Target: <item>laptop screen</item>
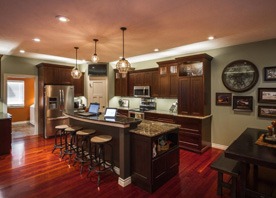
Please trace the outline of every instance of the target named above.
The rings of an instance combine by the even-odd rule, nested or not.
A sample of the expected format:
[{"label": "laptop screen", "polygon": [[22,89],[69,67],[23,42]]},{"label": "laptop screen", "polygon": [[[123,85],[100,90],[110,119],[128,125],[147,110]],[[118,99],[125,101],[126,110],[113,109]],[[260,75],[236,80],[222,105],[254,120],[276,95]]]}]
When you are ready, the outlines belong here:
[{"label": "laptop screen", "polygon": [[103,116],[108,117],[116,117],[116,115],[117,109],[115,108],[106,108],[105,115]]},{"label": "laptop screen", "polygon": [[89,113],[93,113],[97,114],[99,110],[99,103],[90,103],[89,110],[88,111]]}]

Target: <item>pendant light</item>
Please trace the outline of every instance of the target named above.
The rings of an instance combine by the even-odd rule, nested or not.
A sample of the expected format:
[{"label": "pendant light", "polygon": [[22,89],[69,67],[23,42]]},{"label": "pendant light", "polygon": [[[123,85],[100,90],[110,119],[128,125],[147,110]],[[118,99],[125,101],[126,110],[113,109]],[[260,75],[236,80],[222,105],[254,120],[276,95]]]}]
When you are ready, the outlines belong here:
[{"label": "pendant light", "polygon": [[98,39],[93,39],[93,40],[95,43],[95,51],[94,55],[92,55],[91,59],[93,63],[97,63],[99,61],[99,57],[97,56],[96,49],[96,44],[98,41]]},{"label": "pendant light", "polygon": [[78,51],[79,47],[74,47],[76,51],[76,64],[75,68],[73,68],[71,72],[71,76],[75,79],[80,79],[81,75],[82,77],[82,73],[79,69],[78,71],[77,62],[77,49]]},{"label": "pendant light", "polygon": [[120,72],[118,73],[122,73],[126,74],[131,67],[130,63],[124,58],[124,31],[128,28],[124,27],[119,28],[122,30],[123,34],[123,55],[121,59],[117,62],[116,67],[116,69]]}]

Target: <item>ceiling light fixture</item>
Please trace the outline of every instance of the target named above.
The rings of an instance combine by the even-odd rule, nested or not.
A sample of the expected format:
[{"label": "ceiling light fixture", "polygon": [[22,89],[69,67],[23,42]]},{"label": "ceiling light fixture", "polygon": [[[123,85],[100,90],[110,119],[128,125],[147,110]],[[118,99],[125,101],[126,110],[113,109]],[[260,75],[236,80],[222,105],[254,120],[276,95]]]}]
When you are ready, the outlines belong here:
[{"label": "ceiling light fixture", "polygon": [[99,61],[99,57],[97,56],[96,49],[96,44],[98,41],[98,39],[93,39],[93,40],[95,43],[95,51],[94,55],[92,55],[91,59],[93,63],[97,63]]},{"label": "ceiling light fixture", "polygon": [[119,72],[120,73],[127,73],[129,69],[130,70],[131,69],[131,65],[130,64],[124,57],[124,31],[128,28],[124,27],[119,28],[122,30],[123,36],[123,55],[121,59],[117,62],[116,67],[116,68]]},{"label": "ceiling light fixture", "polygon": [[21,50],[18,52],[22,53],[25,53],[25,50]]},{"label": "ceiling light fixture", "polygon": [[76,63],[75,68],[73,68],[71,72],[71,76],[75,79],[80,79],[81,75],[82,77],[82,73],[79,69],[78,71],[77,60],[77,51],[79,48],[78,47],[74,47],[76,51]]},{"label": "ceiling light fixture", "polygon": [[155,47],[154,52],[158,52],[159,50],[160,49],[156,48]]},{"label": "ceiling light fixture", "polygon": [[213,40],[214,38],[214,36],[210,36],[209,35],[208,40]]},{"label": "ceiling light fixture", "polygon": [[33,41],[38,42],[42,41],[38,38],[34,38]]},{"label": "ceiling light fixture", "polygon": [[65,23],[70,21],[69,18],[65,17],[66,16],[57,15],[56,17],[60,22],[64,22]]}]

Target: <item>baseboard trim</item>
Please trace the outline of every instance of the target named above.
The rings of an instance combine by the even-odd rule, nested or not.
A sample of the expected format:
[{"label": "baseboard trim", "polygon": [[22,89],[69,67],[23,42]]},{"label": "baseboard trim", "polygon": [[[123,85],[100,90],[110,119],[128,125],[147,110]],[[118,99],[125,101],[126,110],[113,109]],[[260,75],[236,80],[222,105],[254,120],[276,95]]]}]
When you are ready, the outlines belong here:
[{"label": "baseboard trim", "polygon": [[16,122],[12,122],[12,125],[16,125],[25,124],[29,124],[31,122],[29,121],[20,121]]},{"label": "baseboard trim", "polygon": [[130,183],[131,185],[131,177],[125,178],[127,179],[123,179],[119,177],[118,180],[118,184],[123,187],[125,187],[129,185]]},{"label": "baseboard trim", "polygon": [[217,148],[218,149],[225,150],[229,147],[228,146],[219,144],[212,143],[212,148]]}]

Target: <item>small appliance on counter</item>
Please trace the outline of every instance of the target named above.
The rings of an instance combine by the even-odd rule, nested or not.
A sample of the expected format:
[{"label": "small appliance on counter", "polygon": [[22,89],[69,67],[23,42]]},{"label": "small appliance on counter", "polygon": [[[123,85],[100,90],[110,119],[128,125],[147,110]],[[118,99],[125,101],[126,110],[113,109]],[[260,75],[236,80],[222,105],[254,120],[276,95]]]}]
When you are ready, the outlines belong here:
[{"label": "small appliance on counter", "polygon": [[77,110],[84,110],[87,106],[87,100],[84,96],[80,96],[78,97],[74,97],[74,109]]},{"label": "small appliance on counter", "polygon": [[141,98],[141,100],[139,108],[137,108],[129,110],[128,115],[129,113],[129,117],[137,118],[140,119],[144,119],[144,112],[147,111],[154,110],[156,109],[156,105],[155,98]]},{"label": "small appliance on counter", "polygon": [[128,108],[129,106],[129,100],[127,99],[119,99],[119,101],[118,102],[120,107],[123,107]]},{"label": "small appliance on counter", "polygon": [[169,110],[169,111],[173,113],[176,112],[177,112],[177,106],[178,102],[176,100],[176,102],[172,104]]}]

